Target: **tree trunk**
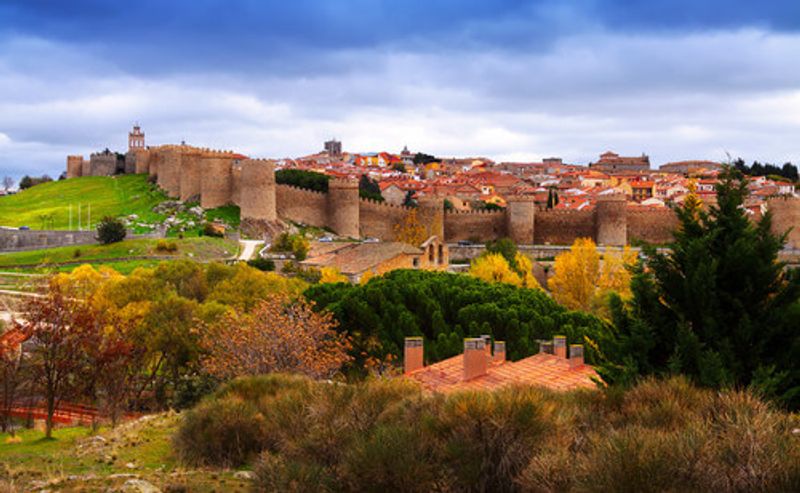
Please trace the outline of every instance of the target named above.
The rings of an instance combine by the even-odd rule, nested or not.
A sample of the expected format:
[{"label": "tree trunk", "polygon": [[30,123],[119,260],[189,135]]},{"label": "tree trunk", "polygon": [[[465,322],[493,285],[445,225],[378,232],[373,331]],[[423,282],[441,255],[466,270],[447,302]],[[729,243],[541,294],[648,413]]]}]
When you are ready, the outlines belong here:
[{"label": "tree trunk", "polygon": [[46,438],[52,438],[53,420],[55,409],[55,400],[52,396],[48,396],[47,403],[46,431]]}]

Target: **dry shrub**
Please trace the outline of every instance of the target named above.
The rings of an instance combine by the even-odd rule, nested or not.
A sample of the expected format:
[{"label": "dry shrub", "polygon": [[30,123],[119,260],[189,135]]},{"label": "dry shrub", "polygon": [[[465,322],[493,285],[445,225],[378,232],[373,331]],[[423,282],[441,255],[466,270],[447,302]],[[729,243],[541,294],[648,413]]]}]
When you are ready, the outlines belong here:
[{"label": "dry shrub", "polygon": [[273,397],[279,394],[299,389],[302,390],[307,390],[314,384],[308,378],[298,375],[274,373],[272,374],[249,377],[240,377],[229,382],[222,387],[214,394],[216,398],[219,398],[231,395],[237,396],[246,401],[255,403],[264,398]]},{"label": "dry shrub", "polygon": [[174,438],[174,448],[179,458],[186,463],[196,465],[212,465],[226,467],[233,467],[245,464],[263,449],[265,441],[264,419],[253,404],[235,396],[227,396],[222,398],[205,401],[187,413],[180,428]]},{"label": "dry shrub", "polygon": [[702,429],[690,428],[676,432],[659,430],[635,426],[595,434],[588,452],[578,457],[574,478],[578,491],[653,492],[688,492],[697,490],[697,469],[699,450],[707,439]]},{"label": "dry shrub", "polygon": [[635,425],[662,430],[672,430],[684,427],[692,420],[707,413],[713,402],[713,394],[707,390],[701,389],[694,386],[686,379],[682,377],[677,377],[664,380],[648,379],[624,393],[619,412],[611,416],[617,425],[628,426]]},{"label": "dry shrub", "polygon": [[517,479],[517,483],[521,491],[535,493],[571,491],[573,487],[575,456],[567,447],[557,445],[553,446],[546,444],[542,450],[534,456]]},{"label": "dry shrub", "polygon": [[586,391],[558,393],[535,387],[512,387],[493,392],[466,392],[449,395],[423,394],[418,386],[404,379],[378,379],[355,384],[315,382],[302,377],[274,375],[234,380],[188,414],[175,440],[180,459],[193,464],[240,465],[261,454],[256,464],[256,489],[264,491],[637,491],[731,491],[800,491],[800,436],[791,434],[800,424],[797,417],[776,410],[749,394],[698,389],[681,379],[648,380],[626,393]]},{"label": "dry shrub", "polygon": [[421,493],[440,490],[436,487],[440,480],[440,471],[429,443],[418,427],[412,426],[403,423],[378,425],[370,434],[357,437],[343,459],[341,474],[350,491],[386,492],[390,491],[417,492]]},{"label": "dry shrub", "polygon": [[447,466],[456,480],[456,489],[460,491],[513,491],[515,487],[514,481],[546,438],[553,425],[550,409],[543,403],[552,395],[545,390],[531,387],[514,387],[492,392],[464,392],[449,396],[433,409],[427,432],[432,434],[428,439],[435,440],[442,465]]},{"label": "dry shrub", "polygon": [[796,425],[792,417],[774,410],[767,404],[746,392],[727,392],[720,395],[715,403],[708,425],[712,437],[702,454],[702,468],[706,473],[701,479],[702,486],[707,490],[740,492],[751,491],[800,491],[800,436],[793,435],[792,430]]},{"label": "dry shrub", "polygon": [[313,492],[322,493],[339,490],[334,488],[335,483],[329,473],[321,467],[288,460],[282,456],[264,452],[260,456],[254,467],[255,478],[252,486],[253,491],[298,493]]}]

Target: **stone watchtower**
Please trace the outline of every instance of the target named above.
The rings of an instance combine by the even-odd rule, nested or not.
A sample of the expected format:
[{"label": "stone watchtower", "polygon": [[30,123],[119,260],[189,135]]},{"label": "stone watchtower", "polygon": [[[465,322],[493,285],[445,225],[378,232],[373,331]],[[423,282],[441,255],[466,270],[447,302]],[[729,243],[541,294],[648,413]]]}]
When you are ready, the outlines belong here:
[{"label": "stone watchtower", "polygon": [[277,220],[276,203],[276,183],[273,163],[265,160],[248,160],[241,162],[241,194],[240,203],[242,219],[248,219],[273,222]]},{"label": "stone watchtower", "polygon": [[519,245],[534,243],[535,205],[534,198],[529,196],[509,196],[507,199],[507,207],[506,216],[508,237],[515,243]]},{"label": "stone watchtower", "polygon": [[800,198],[790,196],[770,198],[767,203],[768,209],[772,215],[772,233],[781,235],[788,232],[785,247],[791,249],[800,249]]},{"label": "stone watchtower", "polygon": [[614,194],[600,197],[597,202],[595,213],[596,241],[598,245],[615,246],[623,246],[627,244],[627,202],[625,196],[621,194]]},{"label": "stone watchtower", "polygon": [[84,161],[83,156],[71,155],[67,157],[67,178],[73,178],[82,176],[83,165]]},{"label": "stone watchtower", "polygon": [[443,197],[432,195],[423,195],[418,200],[418,216],[420,223],[427,228],[428,236],[438,236],[439,240],[445,242],[444,225],[444,201]]},{"label": "stone watchtower", "polygon": [[223,153],[211,152],[202,159],[201,192],[201,206],[205,209],[220,207],[230,203],[232,195],[232,157]]},{"label": "stone watchtower", "polygon": [[329,187],[327,197],[327,223],[338,235],[355,238],[358,238],[360,234],[360,227],[359,198],[358,181],[351,179],[342,179],[332,178],[329,182]]}]

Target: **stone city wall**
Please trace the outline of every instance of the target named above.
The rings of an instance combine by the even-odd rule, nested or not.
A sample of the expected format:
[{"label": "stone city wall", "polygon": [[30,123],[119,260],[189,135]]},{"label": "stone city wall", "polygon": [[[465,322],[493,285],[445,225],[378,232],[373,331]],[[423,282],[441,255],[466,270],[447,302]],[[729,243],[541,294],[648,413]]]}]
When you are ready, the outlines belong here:
[{"label": "stone city wall", "polygon": [[[357,180],[331,179],[327,194],[275,183],[274,164],[267,160],[241,160],[230,151],[218,151],[187,146],[160,146],[133,151],[133,166],[137,172],[157,176],[159,185],[171,196],[185,201],[199,199],[203,208],[212,208],[234,203],[241,207],[243,220],[270,223],[283,219],[319,227],[326,227],[344,236],[375,237],[384,240],[394,240],[398,226],[409,212],[408,208],[359,198]],[[569,245],[578,237],[588,237],[603,245],[620,245],[632,242],[663,244],[671,240],[678,220],[672,210],[631,207],[619,196],[602,197],[593,210],[538,210],[526,197],[511,197],[506,211],[444,211],[443,200],[435,197],[421,197],[417,213],[420,221],[428,230],[450,242],[469,240],[481,242],[511,236],[518,244]],[[788,232],[789,248],[800,248],[800,199],[771,199],[768,206],[773,212],[773,227],[776,232]],[[68,177],[113,173],[116,155],[94,154],[89,161],[79,156],[69,156],[67,160]]]},{"label": "stone city wall", "polygon": [[633,208],[629,207],[627,211],[627,238],[628,242],[644,242],[652,244],[665,244],[673,240],[672,231],[678,227],[678,219],[676,214],[670,209],[647,209]]},{"label": "stone city wall", "polygon": [[305,224],[318,227],[327,227],[327,194],[320,192],[298,188],[290,185],[280,184],[276,184],[276,208],[278,217]]},{"label": "stone city wall", "polygon": [[369,199],[361,199],[359,200],[360,228],[361,236],[378,238],[388,241],[394,241],[398,229],[408,213],[412,209],[408,207],[388,204],[384,202],[379,202]]},{"label": "stone city wall", "polygon": [[507,236],[507,221],[505,211],[473,211],[467,212],[449,211],[444,214],[444,236],[447,242],[455,241],[468,240],[483,242]]},{"label": "stone city wall", "polygon": [[534,231],[535,236],[534,243],[539,244],[557,244],[568,245],[573,243],[576,238],[584,237],[595,238],[595,210],[544,210],[536,212]]},{"label": "stone city wall", "polygon": [[[75,245],[97,244],[96,231],[92,230],[87,231],[53,230],[22,230],[0,229],[0,252],[9,252]],[[164,237],[163,233],[156,233],[140,235],[133,235],[129,230],[127,238],[157,238]],[[2,256],[0,256],[0,264],[2,264]]]}]

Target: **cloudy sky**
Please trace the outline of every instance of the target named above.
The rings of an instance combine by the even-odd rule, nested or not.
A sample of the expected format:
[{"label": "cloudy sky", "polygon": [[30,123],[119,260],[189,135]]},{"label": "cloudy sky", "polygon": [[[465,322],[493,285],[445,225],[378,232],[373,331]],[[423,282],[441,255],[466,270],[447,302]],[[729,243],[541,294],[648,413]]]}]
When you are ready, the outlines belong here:
[{"label": "cloudy sky", "polygon": [[65,166],[65,155],[109,148],[125,151],[131,123],[141,122],[149,144],[186,142],[197,145],[236,150],[260,157],[296,156],[318,151],[325,139],[336,136],[348,151],[399,151],[403,146],[439,155],[479,155],[501,160],[530,160],[557,155],[570,162],[586,163],[608,148],[627,155],[649,154],[655,164],[682,159],[726,159],[726,155],[772,162],[800,161],[800,2],[794,0],[765,2],[701,0],[563,0],[541,1],[503,0],[217,0],[112,2],[100,0],[0,0],[0,174],[58,174]]}]

